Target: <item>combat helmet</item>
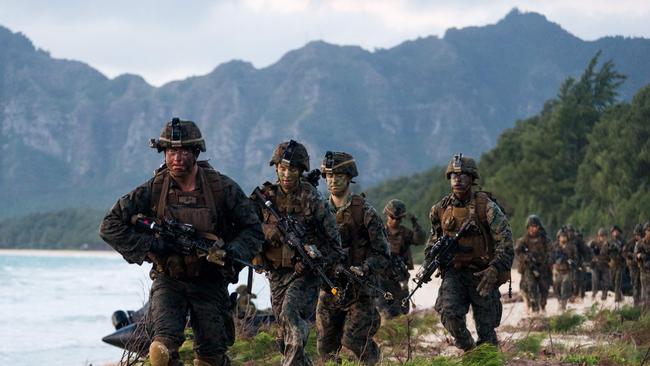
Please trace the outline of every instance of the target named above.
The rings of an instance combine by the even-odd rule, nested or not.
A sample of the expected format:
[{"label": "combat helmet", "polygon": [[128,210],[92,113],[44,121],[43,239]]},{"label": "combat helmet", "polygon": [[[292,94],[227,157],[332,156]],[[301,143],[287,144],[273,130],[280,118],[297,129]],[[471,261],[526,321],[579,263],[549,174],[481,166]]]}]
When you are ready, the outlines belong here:
[{"label": "combat helmet", "polygon": [[646,221],[648,222],[645,222],[643,226],[643,230],[644,232],[648,230],[650,230],[650,221]]},{"label": "combat helmet", "polygon": [[445,174],[447,179],[450,179],[451,173],[463,173],[468,174],[473,177],[474,180],[480,179],[477,165],[474,159],[470,157],[463,156],[463,154],[459,153],[454,156],[449,163],[446,170]]},{"label": "combat helmet", "polygon": [[240,296],[245,296],[247,295],[251,297],[249,298],[256,298],[256,295],[252,293],[249,294],[247,286],[242,284],[237,287],[235,291]]},{"label": "combat helmet", "polygon": [[327,173],[334,174],[348,174],[352,178],[358,176],[358,172],[357,168],[356,163],[352,155],[344,152],[337,152],[327,151],[324,159],[321,165],[321,173],[323,178],[325,178]]},{"label": "combat helmet", "polygon": [[270,166],[276,165],[276,166],[280,165],[296,167],[303,171],[309,171],[310,167],[308,153],[304,145],[293,140],[280,143],[276,148],[269,163]]},{"label": "combat helmet", "polygon": [[634,235],[644,236],[643,235],[643,225],[641,224],[636,224],[634,228]]},{"label": "combat helmet", "polygon": [[599,228],[597,232],[597,236],[607,236],[608,234],[607,230],[604,227],[600,227],[602,228]]},{"label": "combat helmet", "polygon": [[400,219],[406,216],[406,206],[402,200],[396,199],[392,199],[385,205],[384,212],[386,215],[396,219]]},{"label": "combat helmet", "polygon": [[180,147],[185,148],[192,148],[204,152],[206,151],[205,143],[200,130],[196,124],[192,121],[181,120],[175,117],[163,127],[158,140],[154,139],[150,139],[150,147],[157,149],[158,152],[161,152],[168,148]]},{"label": "combat helmet", "polygon": [[537,226],[541,228],[543,227],[542,221],[541,220],[537,215],[533,214],[532,214],[528,216],[525,223],[527,228],[533,225]]}]

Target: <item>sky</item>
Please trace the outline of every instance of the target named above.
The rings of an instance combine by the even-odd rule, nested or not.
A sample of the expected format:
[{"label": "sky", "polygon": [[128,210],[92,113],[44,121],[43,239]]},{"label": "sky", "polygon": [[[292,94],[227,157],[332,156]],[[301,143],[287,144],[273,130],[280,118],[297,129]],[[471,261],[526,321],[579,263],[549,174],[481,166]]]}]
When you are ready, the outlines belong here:
[{"label": "sky", "polygon": [[523,0],[263,0],[110,0],[21,0],[0,0],[0,25],[24,34],[38,47],[49,52],[52,57],[83,61],[111,78],[126,73],[141,75],[150,84],[159,86],[167,82],[208,73],[220,64],[234,59],[248,61],[258,68],[268,67],[289,51],[299,48],[316,39],[339,45],[356,45],[368,50],[393,47],[407,40],[434,35],[442,38],[446,29],[495,24],[515,7],[522,11],[534,11],[542,14],[571,33],[585,40],[593,40],[610,35],[650,38],[650,0]]}]

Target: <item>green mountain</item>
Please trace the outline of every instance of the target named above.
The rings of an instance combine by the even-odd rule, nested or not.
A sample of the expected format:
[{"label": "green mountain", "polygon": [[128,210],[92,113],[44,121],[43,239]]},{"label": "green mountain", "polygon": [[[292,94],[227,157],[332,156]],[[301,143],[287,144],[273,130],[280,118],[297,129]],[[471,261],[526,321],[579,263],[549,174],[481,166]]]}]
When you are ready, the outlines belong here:
[{"label": "green mountain", "polygon": [[[583,229],[588,236],[601,226],[621,225],[628,236],[634,225],[650,220],[650,108],[650,84],[640,89],[630,102],[617,102],[617,92],[623,89],[623,77],[612,62],[599,63],[596,56],[579,77],[566,79],[561,86],[557,97],[547,101],[539,113],[527,119],[517,121],[516,126],[503,132],[495,147],[481,156],[479,166],[481,176],[480,185],[497,196],[509,215],[515,236],[523,235],[526,216],[535,213],[541,217],[552,235],[563,224],[572,223]],[[438,167],[421,174],[387,181],[367,191],[369,199],[380,209],[390,198],[401,198],[418,218],[425,218],[432,204],[450,191],[449,183],[444,177],[444,169]]]},{"label": "green mountain", "polygon": [[290,52],[268,68],[256,69],[250,63],[235,61],[220,65],[209,74],[153,87],[136,75],[123,75],[111,80],[84,63],[53,58],[45,51],[36,49],[26,36],[0,27],[0,185],[0,217],[72,207],[107,208],[115,199],[149,177],[162,158],[147,147],[149,138],[157,136],[164,122],[175,116],[197,121],[209,143],[206,155],[219,170],[238,180],[246,191],[274,175],[267,163],[275,144],[293,137],[305,143],[312,155],[312,164],[315,168],[326,150],[346,150],[355,155],[361,170],[360,184],[368,187],[386,178],[411,174],[445,162],[457,150],[476,156],[493,147],[500,132],[541,109],[545,100],[552,98],[567,75],[578,75],[591,57],[600,49],[604,59],[612,59],[629,80],[620,90],[620,96],[627,101],[642,86],[650,82],[650,40],[612,37],[586,42],[575,37],[541,15],[514,10],[495,25],[448,30],[443,37],[427,37],[405,42],[395,47],[370,52],[360,48],[315,42]]}]

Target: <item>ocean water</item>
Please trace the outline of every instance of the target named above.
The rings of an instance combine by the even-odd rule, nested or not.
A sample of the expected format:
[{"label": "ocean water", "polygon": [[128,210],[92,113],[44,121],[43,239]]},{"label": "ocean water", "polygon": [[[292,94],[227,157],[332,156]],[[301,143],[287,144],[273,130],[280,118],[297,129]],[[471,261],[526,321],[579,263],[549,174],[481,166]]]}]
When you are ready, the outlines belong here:
[{"label": "ocean water", "polygon": [[[115,364],[121,358],[122,350],[102,342],[100,338],[115,331],[110,320],[114,310],[137,310],[146,302],[151,282],[148,275],[151,264],[140,266],[126,263],[117,253],[38,251],[0,251],[0,355],[0,365],[47,365],[78,366]],[[270,307],[268,281],[261,275],[255,274],[253,292],[257,294],[257,304],[259,308]],[[240,272],[240,283],[245,283],[247,271]],[[236,285],[229,285],[233,292]]]}]

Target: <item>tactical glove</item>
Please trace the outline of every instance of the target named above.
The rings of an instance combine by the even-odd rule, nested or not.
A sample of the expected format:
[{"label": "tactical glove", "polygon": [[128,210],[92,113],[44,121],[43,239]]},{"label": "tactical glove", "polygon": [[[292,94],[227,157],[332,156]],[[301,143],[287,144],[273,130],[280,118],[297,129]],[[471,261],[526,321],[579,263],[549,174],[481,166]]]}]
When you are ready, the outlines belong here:
[{"label": "tactical glove", "polygon": [[482,271],[474,273],[474,276],[481,277],[481,279],[476,289],[480,296],[484,297],[488,295],[495,287],[497,283],[498,279],[498,272],[496,268],[492,266],[490,266]]},{"label": "tactical glove", "polygon": [[226,246],[224,242],[221,238],[217,238],[214,244],[209,250],[207,257],[207,261],[223,266],[225,265],[225,260],[229,253],[226,249]]},{"label": "tactical glove", "polygon": [[369,270],[369,268],[367,264],[364,264],[360,266],[350,266],[349,270],[357,276],[359,277],[363,277]]},{"label": "tactical glove", "polygon": [[294,265],[294,271],[298,274],[302,274],[304,271],[305,273],[306,268],[305,264],[302,261],[298,260]]},{"label": "tactical glove", "polygon": [[169,255],[173,253],[173,244],[159,237],[152,237],[150,244],[149,251],[155,255],[160,257],[164,257]]}]

